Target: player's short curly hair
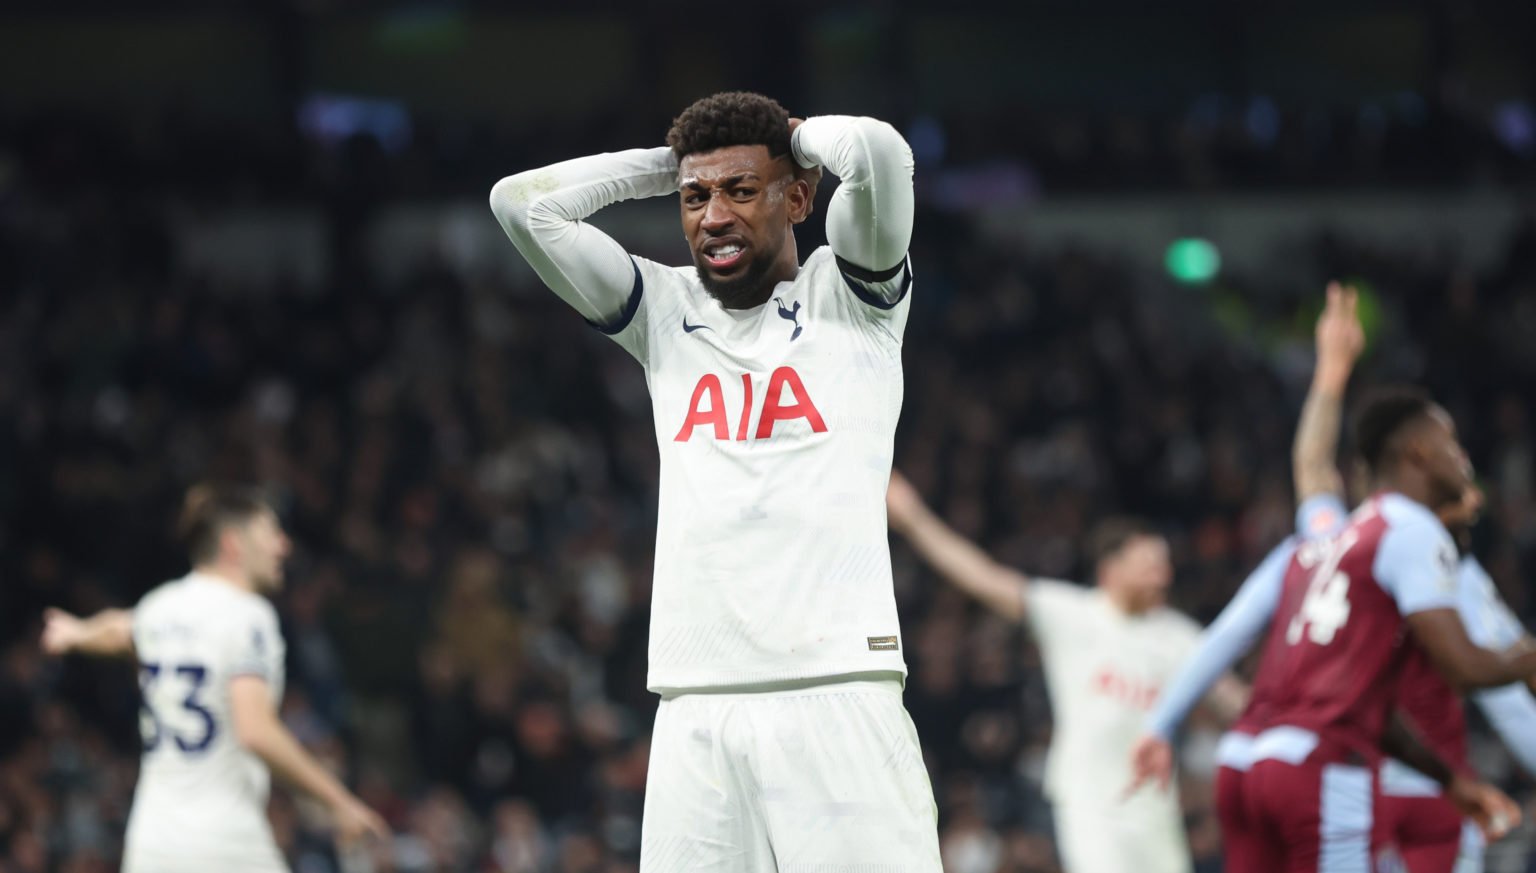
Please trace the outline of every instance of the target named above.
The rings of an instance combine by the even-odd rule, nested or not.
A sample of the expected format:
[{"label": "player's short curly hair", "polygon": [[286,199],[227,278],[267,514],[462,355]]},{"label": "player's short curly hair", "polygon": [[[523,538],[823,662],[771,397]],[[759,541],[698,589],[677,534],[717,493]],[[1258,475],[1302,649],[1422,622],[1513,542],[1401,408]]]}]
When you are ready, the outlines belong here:
[{"label": "player's short curly hair", "polygon": [[1393,451],[1396,437],[1410,424],[1430,414],[1435,404],[1426,392],[1416,388],[1407,386],[1392,386],[1376,390],[1362,402],[1356,413],[1352,428],[1356,452],[1373,473],[1377,472]]},{"label": "player's short curly hair", "polygon": [[788,127],[789,114],[777,101],[757,93],[734,91],[719,93],[697,100],[675,119],[665,141],[678,158],[736,145],[764,145],[774,158],[790,153],[790,139]]}]

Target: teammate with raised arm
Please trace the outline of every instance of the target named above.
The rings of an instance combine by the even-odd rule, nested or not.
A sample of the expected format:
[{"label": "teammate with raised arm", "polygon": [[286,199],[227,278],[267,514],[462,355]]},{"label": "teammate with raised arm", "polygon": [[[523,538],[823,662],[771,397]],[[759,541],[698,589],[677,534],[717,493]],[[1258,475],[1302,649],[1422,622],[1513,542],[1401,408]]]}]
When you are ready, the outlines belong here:
[{"label": "teammate with raised arm", "polygon": [[196,487],[187,496],[180,527],[189,547],[194,570],[187,576],[154,589],[133,610],[109,610],[83,620],[57,609],[46,613],[42,647],[51,655],[137,656],[143,700],[141,719],[143,758],[125,842],[123,873],[274,873],[288,870],[271,832],[266,813],[270,770],[329,807],[340,839],[347,844],[366,834],[387,838],[387,826],[303,748],[278,718],[284,682],[284,646],[274,609],[263,596],[279,589],[290,544],[274,512],[256,492],[230,486]]},{"label": "teammate with raised arm", "polygon": [[[1317,334],[1318,363],[1295,440],[1293,462],[1303,536],[1333,533],[1344,517],[1343,483],[1335,460],[1344,391],[1363,343],[1353,292],[1332,285]],[[1262,593],[1277,590],[1295,541],[1283,543],[1252,576],[1202,640],[1201,647],[1157,706],[1137,750],[1137,778],[1168,779],[1171,769],[1170,739],[1208,678],[1228,668],[1268,626],[1273,598]],[[1383,796],[1380,824],[1411,873],[1447,872],[1470,873],[1481,870],[1483,835],[1430,779],[1397,760],[1386,761],[1379,775]],[[1442,760],[1466,771],[1466,725],[1458,695],[1434,667],[1422,648],[1413,647],[1399,681],[1398,704]],[[1463,555],[1457,573],[1458,610],[1472,640],[1484,648],[1503,649],[1516,644],[1525,634],[1474,557]],[[1473,698],[1522,765],[1536,774],[1536,699],[1525,684],[1520,683],[1476,693]],[[1242,719],[1220,744],[1218,792],[1231,793],[1250,762],[1251,716]],[[1471,488],[1463,500],[1440,515],[1463,548],[1481,496]]]},{"label": "teammate with raised arm", "polygon": [[[504,178],[493,188],[490,205],[512,242],[553,291],[641,362],[650,389],[661,467],[648,686],[663,697],[655,723],[642,835],[641,870],[650,873],[706,868],[719,871],[830,870],[940,871],[935,806],[914,729],[900,701],[905,670],[888,553],[884,502],[903,387],[900,353],[912,275],[907,260],[914,205],[912,153],[895,129],[875,119],[839,116],[792,119],[775,101],[734,91],[701,99],[677,117],[664,146],[576,159]],[[636,257],[584,219],[619,200],[676,195],[693,264],[674,268]],[[829,245],[800,260],[792,227],[807,219],[822,166],[841,179],[826,218]]]},{"label": "teammate with raised arm", "polygon": [[[1046,774],[1046,791],[1052,803],[1059,849],[1065,868],[1072,873],[1157,873],[1189,870],[1191,864],[1177,792],[1167,789],[1124,799],[1130,748],[1159,689],[1191,652],[1200,629],[1191,619],[1163,605],[1173,575],[1166,541],[1143,524],[1122,520],[1106,520],[1089,539],[1097,579],[1094,588],[1029,576],[999,563],[936,517],[908,482],[898,474],[893,476],[887,505],[891,524],[939,574],[1004,618],[1027,624],[1040,649],[1055,721]],[[1217,706],[1235,715],[1247,693],[1239,681],[1232,679],[1214,695]]]}]

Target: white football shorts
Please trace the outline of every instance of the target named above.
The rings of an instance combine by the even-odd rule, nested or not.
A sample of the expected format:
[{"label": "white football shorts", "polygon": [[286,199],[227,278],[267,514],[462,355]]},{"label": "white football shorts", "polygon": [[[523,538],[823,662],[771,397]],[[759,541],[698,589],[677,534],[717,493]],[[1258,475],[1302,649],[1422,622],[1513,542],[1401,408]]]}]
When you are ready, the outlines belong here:
[{"label": "white football shorts", "polygon": [[712,871],[716,873],[941,873],[934,798],[914,727],[902,703],[900,679],[864,675],[741,693],[686,693],[662,699],[654,727],[642,829],[641,873]]}]

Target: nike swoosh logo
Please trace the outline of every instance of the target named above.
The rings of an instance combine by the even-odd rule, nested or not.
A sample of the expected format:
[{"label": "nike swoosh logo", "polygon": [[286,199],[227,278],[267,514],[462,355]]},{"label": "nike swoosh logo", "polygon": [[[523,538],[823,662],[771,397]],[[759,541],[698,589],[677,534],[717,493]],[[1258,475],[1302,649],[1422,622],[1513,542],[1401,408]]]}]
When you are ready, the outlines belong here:
[{"label": "nike swoosh logo", "polygon": [[709,326],[701,324],[691,325],[688,323],[686,317],[683,318],[683,328],[685,332],[690,333],[703,329],[711,329]]}]

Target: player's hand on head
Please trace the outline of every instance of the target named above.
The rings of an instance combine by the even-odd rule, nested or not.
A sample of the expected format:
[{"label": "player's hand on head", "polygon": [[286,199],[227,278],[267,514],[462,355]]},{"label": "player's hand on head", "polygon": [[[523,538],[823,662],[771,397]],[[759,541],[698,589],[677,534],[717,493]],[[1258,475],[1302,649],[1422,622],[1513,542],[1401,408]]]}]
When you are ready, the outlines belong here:
[{"label": "player's hand on head", "polygon": [[366,837],[371,837],[381,840],[388,840],[391,834],[388,826],[379,814],[355,797],[349,797],[332,810],[337,840],[344,845],[351,845]]},{"label": "player's hand on head", "polygon": [[1319,359],[1349,365],[1358,359],[1365,346],[1364,332],[1358,316],[1358,292],[1335,281],[1328,285],[1326,306],[1316,326],[1316,343]]},{"label": "player's hand on head", "polygon": [[1123,795],[1128,798],[1149,781],[1155,781],[1160,790],[1167,790],[1171,782],[1173,766],[1173,750],[1169,742],[1157,736],[1145,735],[1138,740],[1131,753],[1132,778]]},{"label": "player's hand on head", "polygon": [[41,647],[46,654],[57,656],[69,653],[78,644],[83,632],[83,623],[81,619],[65,611],[50,607],[44,614],[44,626],[41,638]]},{"label": "player's hand on head", "polygon": [[1522,816],[1520,807],[1506,794],[1492,785],[1465,777],[1458,776],[1447,789],[1447,795],[1461,812],[1476,823],[1490,842],[1500,839],[1520,823]]},{"label": "player's hand on head", "polygon": [[[797,180],[805,181],[809,187],[809,198],[813,204],[822,178],[823,172],[820,166],[805,167],[800,165],[797,159],[791,153],[790,158],[795,167],[795,176]],[[789,132],[792,139],[797,127],[805,120],[801,118],[789,118],[788,123]]]}]

